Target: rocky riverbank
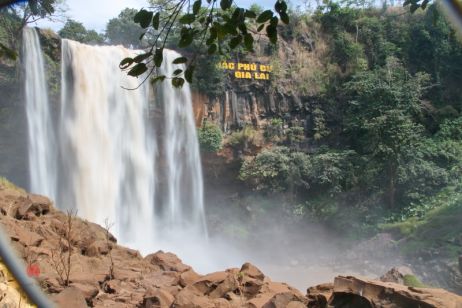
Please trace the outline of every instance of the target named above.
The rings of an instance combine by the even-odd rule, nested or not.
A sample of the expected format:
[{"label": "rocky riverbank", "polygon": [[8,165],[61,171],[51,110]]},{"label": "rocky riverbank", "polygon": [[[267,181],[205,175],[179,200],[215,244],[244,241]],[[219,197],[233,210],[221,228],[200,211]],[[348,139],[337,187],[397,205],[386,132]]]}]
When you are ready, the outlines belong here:
[{"label": "rocky riverbank", "polygon": [[[337,276],[334,282],[308,288],[305,294],[285,283],[274,282],[254,265],[246,263],[239,268],[233,268],[201,276],[173,254],[161,251],[142,257],[139,252],[119,245],[108,229],[81,219],[69,212],[64,213],[54,208],[50,200],[45,197],[28,193],[4,182],[0,187],[0,224],[11,240],[12,245],[25,262],[25,266],[41,287],[59,307],[259,307],[338,307],[462,307],[462,297],[441,289],[409,287],[399,283],[401,274],[387,275],[382,281],[350,276]],[[1,307],[16,307],[16,302],[20,297],[17,291],[5,292],[10,289],[7,279],[0,280],[1,289],[0,303],[7,305]]]}]

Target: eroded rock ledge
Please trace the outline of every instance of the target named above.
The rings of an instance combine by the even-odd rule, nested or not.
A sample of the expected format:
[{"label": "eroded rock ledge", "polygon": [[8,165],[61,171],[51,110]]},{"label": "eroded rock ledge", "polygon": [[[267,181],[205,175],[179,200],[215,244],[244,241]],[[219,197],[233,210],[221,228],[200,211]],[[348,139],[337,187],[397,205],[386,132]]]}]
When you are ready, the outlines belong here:
[{"label": "eroded rock ledge", "polygon": [[[72,219],[72,231],[68,233],[68,215],[54,208],[48,198],[31,194],[15,188],[0,186],[0,223],[3,229],[10,237],[13,246],[28,266],[33,265],[40,269],[37,279],[43,290],[61,307],[171,307],[184,308],[247,307],[257,308],[348,307],[462,307],[462,297],[441,289],[413,288],[395,283],[372,280],[358,277],[338,276],[333,283],[308,288],[306,295],[284,283],[274,282],[253,265],[247,262],[240,267],[201,276],[174,254],[160,251],[142,258],[139,252],[118,245],[116,240],[105,228],[76,217]],[[67,257],[70,250],[70,273],[68,281],[60,269],[61,256]],[[0,304],[6,303],[8,295],[0,294]]]}]

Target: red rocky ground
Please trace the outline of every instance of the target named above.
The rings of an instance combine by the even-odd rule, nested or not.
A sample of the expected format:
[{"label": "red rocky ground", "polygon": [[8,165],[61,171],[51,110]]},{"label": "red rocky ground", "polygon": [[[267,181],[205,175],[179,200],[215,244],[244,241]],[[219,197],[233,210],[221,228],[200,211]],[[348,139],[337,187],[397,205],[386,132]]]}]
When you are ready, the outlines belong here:
[{"label": "red rocky ground", "polygon": [[[41,287],[59,307],[175,307],[179,308],[236,307],[272,308],[327,307],[462,307],[461,297],[441,289],[413,288],[396,283],[379,281],[356,277],[337,277],[333,283],[310,287],[305,294],[284,283],[274,282],[253,265],[245,262],[241,268],[234,268],[201,276],[173,254],[160,251],[144,257],[137,251],[118,245],[115,238],[103,227],[76,217],[71,217],[71,227],[69,232],[69,216],[53,207],[48,198],[28,193],[10,186],[6,187],[0,185],[0,223],[10,238],[12,245],[27,264],[31,265]],[[67,264],[70,264],[69,282],[66,286],[66,276]],[[0,295],[0,305],[7,297]],[[66,261],[70,251],[70,263]]]}]

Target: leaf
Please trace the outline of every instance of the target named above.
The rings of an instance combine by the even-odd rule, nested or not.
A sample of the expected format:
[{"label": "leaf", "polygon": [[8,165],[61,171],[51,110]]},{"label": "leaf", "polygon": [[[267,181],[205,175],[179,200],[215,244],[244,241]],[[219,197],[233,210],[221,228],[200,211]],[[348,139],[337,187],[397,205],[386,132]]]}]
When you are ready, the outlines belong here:
[{"label": "leaf", "polygon": [[215,53],[216,53],[217,49],[217,44],[211,44],[208,49],[208,54],[211,55]]},{"label": "leaf", "polygon": [[429,2],[429,0],[424,0],[421,5],[422,10],[425,10]]},{"label": "leaf", "polygon": [[281,20],[286,24],[289,24],[290,21],[289,16],[286,12],[281,12],[280,15]]},{"label": "leaf", "polygon": [[258,26],[257,31],[258,32],[262,31],[263,27],[264,29],[265,24],[262,24]]},{"label": "leaf", "polygon": [[257,17],[256,13],[250,10],[246,10],[244,14],[244,15],[246,18],[255,19]]},{"label": "leaf", "polygon": [[243,35],[247,34],[247,27],[245,23],[243,22],[244,23],[240,23],[238,27],[242,34],[245,34]]},{"label": "leaf", "polygon": [[242,40],[242,36],[240,35],[238,35],[234,37],[230,40],[229,45],[229,47],[232,49],[234,49],[240,44]]},{"label": "leaf", "polygon": [[154,57],[154,62],[156,67],[160,67],[163,61],[163,48],[157,48]]},{"label": "leaf", "polygon": [[177,69],[173,72],[173,76],[174,74],[175,76],[180,74],[184,71],[181,69]]},{"label": "leaf", "polygon": [[187,58],[185,57],[179,57],[175,59],[174,59],[172,63],[175,64],[183,64],[187,62]]},{"label": "leaf", "polygon": [[253,49],[254,37],[249,33],[244,36],[244,44],[246,48],[248,51],[252,51]]},{"label": "leaf", "polygon": [[175,77],[173,78],[172,79],[172,85],[176,88],[181,88],[184,84],[185,80],[183,78],[179,77]]},{"label": "leaf", "polygon": [[186,81],[189,81],[187,82],[192,83],[193,74],[195,67],[192,65],[190,65],[185,71],[185,77]]},{"label": "leaf", "polygon": [[194,22],[195,20],[195,15],[193,14],[186,14],[182,16],[179,20],[180,23],[183,24],[190,24]]},{"label": "leaf", "polygon": [[232,0],[221,0],[220,2],[220,6],[222,10],[226,10],[230,8],[232,4]]},{"label": "leaf", "polygon": [[147,67],[145,63],[138,63],[131,69],[130,70],[127,74],[131,76],[137,77],[140,75],[141,75],[147,71]]},{"label": "leaf", "polygon": [[225,32],[226,33],[233,35],[237,35],[238,33],[236,29],[236,24],[231,22],[227,22],[222,28]]},{"label": "leaf", "polygon": [[160,21],[160,12],[157,12],[154,16],[153,18],[152,25],[155,30],[158,30]]},{"label": "leaf", "polygon": [[257,23],[263,23],[267,21],[273,17],[273,12],[271,10],[267,10],[263,12],[256,18]]},{"label": "leaf", "polygon": [[240,8],[236,8],[233,13],[231,19],[232,20],[235,22],[238,22],[243,16],[244,9]]},{"label": "leaf", "polygon": [[214,43],[215,39],[216,38],[210,37],[206,40],[206,45],[209,46]]},{"label": "leaf", "polygon": [[147,52],[149,53],[140,54],[133,58],[133,60],[135,63],[139,63],[150,57],[152,54],[151,52]]},{"label": "leaf", "polygon": [[271,43],[276,44],[277,42],[277,30],[276,26],[272,25],[270,25],[266,28],[266,32],[269,39]]},{"label": "leaf", "polygon": [[129,57],[125,58],[120,62],[119,67],[121,69],[125,69],[127,68],[134,63],[134,59]]},{"label": "leaf", "polygon": [[278,24],[279,20],[276,16],[273,16],[270,21],[270,25],[274,26],[275,28]]},{"label": "leaf", "polygon": [[183,48],[189,46],[193,41],[193,33],[190,31],[186,31],[188,32],[183,33],[180,38],[178,45],[178,47]]},{"label": "leaf", "polygon": [[139,23],[142,28],[147,28],[151,23],[151,21],[153,17],[153,12],[148,11],[143,9],[140,10],[140,11],[136,13],[134,17],[134,21],[135,23]]},{"label": "leaf", "polygon": [[163,82],[161,81],[165,80],[166,76],[164,75],[158,75],[160,76],[156,76],[156,77],[151,79],[151,83],[153,84],[160,81]]},{"label": "leaf", "polygon": [[413,13],[419,8],[419,5],[414,3],[412,4],[411,4],[410,8],[410,12]]},{"label": "leaf", "polygon": [[284,12],[288,11],[287,10],[287,5],[285,1],[279,0],[275,3],[275,11],[279,13]]},{"label": "leaf", "polygon": [[196,0],[193,5],[192,10],[193,14],[196,15],[199,13],[202,3],[201,0]]}]

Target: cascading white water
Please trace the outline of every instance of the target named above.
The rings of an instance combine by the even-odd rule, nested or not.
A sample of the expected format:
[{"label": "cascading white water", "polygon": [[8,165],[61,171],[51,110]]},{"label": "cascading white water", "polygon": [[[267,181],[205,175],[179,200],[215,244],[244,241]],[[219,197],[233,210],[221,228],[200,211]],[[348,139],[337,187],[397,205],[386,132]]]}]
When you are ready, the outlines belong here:
[{"label": "cascading white water", "polygon": [[115,225],[115,232],[122,242],[142,246],[147,234],[154,234],[154,142],[147,123],[148,99],[148,91],[147,84],[136,90],[127,90],[123,88],[135,88],[140,81],[135,78],[129,77],[117,67],[120,60],[134,53],[120,46],[90,46],[67,40],[62,40],[62,98],[60,132],[60,147],[62,170],[59,182],[67,187],[59,187],[61,203],[77,208],[79,216],[102,225],[107,220]]},{"label": "cascading white water", "polygon": [[[180,89],[174,88],[169,80],[159,84],[157,88],[159,99],[163,102],[164,124],[164,146],[166,161],[166,178],[167,182],[166,211],[162,220],[165,225],[172,231],[179,227],[200,235],[206,235],[206,231],[203,204],[203,182],[201,164],[192,105],[191,91],[187,83]],[[164,62],[159,73],[168,76],[172,76],[174,71],[179,68],[184,70],[184,66],[171,64],[174,59],[180,57],[178,53],[167,49],[164,53]]]},{"label": "cascading white water", "polygon": [[55,201],[56,195],[56,152],[55,137],[50,114],[45,74],[44,61],[38,35],[34,28],[25,28],[23,31],[23,61],[25,76],[25,87],[26,109],[28,124],[28,133],[29,155],[30,189],[32,192],[46,195]]},{"label": "cascading white water", "polygon": [[[150,93],[149,82],[134,90],[126,90],[139,86],[140,79],[130,77],[119,69],[118,62],[128,56],[133,56],[134,52],[119,46],[91,46],[68,40],[62,40],[62,59],[61,102],[59,118],[56,129],[59,134],[55,139],[51,134],[51,118],[46,95],[42,61],[26,59],[29,66],[33,66],[33,75],[27,76],[26,91],[28,99],[40,95],[40,100],[31,100],[35,109],[28,110],[31,133],[36,132],[31,141],[31,170],[36,166],[40,174],[32,174],[31,182],[46,183],[46,188],[41,188],[36,191],[56,197],[58,207],[65,209],[77,209],[79,216],[100,224],[114,223],[113,231],[121,242],[144,252],[151,252],[156,249],[163,249],[175,252],[187,262],[205,270],[204,261],[197,258],[197,248],[206,244],[207,235],[204,215],[203,196],[203,180],[189,85],[185,85],[180,89],[175,89],[168,80],[159,85]],[[170,62],[180,54],[166,49],[161,73],[170,77],[179,66]],[[40,46],[31,44],[32,38],[28,38],[25,44],[25,54],[40,55]],[[148,114],[151,99],[155,96],[156,113],[162,115],[151,121]],[[41,71],[37,70],[36,65],[41,65]]]},{"label": "cascading white water", "polygon": [[[114,223],[113,231],[121,242],[144,252],[151,252],[156,249],[163,249],[175,252],[187,262],[205,271],[204,260],[197,259],[197,247],[206,245],[207,240],[203,201],[203,184],[200,158],[189,85],[185,85],[180,89],[173,88],[168,80],[159,85],[151,93],[148,82],[137,88],[141,80],[128,76],[117,67],[120,60],[135,53],[120,46],[91,46],[68,40],[62,40],[62,61],[61,100],[60,113],[52,118],[60,118],[54,126],[58,133],[54,134],[46,88],[43,60],[37,35],[34,29],[26,29],[24,33],[24,49],[26,73],[26,87],[27,109],[30,137],[29,147],[32,191],[52,197],[61,209],[77,209],[79,216],[100,224]],[[181,67],[170,62],[180,54],[166,49],[161,73],[171,77],[174,70]],[[154,104],[160,117],[150,119],[148,113],[154,92],[156,98]]]}]

